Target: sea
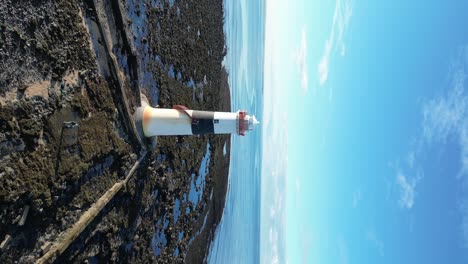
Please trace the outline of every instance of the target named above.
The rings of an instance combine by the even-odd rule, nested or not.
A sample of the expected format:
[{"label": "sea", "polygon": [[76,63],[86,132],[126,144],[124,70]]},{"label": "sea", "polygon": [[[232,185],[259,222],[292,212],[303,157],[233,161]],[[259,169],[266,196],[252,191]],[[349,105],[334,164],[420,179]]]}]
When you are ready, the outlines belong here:
[{"label": "sea", "polygon": [[[249,131],[245,136],[231,135],[229,185],[223,215],[210,247],[208,258],[208,263],[258,263],[260,259],[260,209],[262,144],[261,133],[261,124],[253,131]],[[263,114],[263,80],[265,21],[265,2],[261,0],[224,0],[224,30],[226,38],[227,54],[223,63],[228,72],[231,97],[231,111],[245,110],[250,114],[254,114],[257,118],[261,122]]]}]

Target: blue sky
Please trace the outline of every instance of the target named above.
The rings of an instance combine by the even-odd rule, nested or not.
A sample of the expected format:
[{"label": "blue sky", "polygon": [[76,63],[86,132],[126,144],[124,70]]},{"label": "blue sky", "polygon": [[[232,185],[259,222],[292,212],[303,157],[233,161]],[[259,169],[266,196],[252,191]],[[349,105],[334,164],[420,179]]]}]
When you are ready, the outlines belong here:
[{"label": "blue sky", "polygon": [[468,21],[468,1],[358,1],[343,0],[327,1],[305,1],[267,0],[264,75],[262,190],[260,255],[262,263],[468,263]]}]

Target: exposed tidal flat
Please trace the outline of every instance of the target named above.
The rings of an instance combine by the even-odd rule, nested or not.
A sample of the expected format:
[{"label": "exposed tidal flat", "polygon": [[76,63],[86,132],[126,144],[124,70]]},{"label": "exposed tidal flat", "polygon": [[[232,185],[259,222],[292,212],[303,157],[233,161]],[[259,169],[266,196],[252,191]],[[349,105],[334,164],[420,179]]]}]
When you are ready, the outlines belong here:
[{"label": "exposed tidal flat", "polygon": [[[223,28],[223,2],[213,0],[191,1],[110,1],[98,0],[76,1],[7,1],[0,4],[0,263],[32,263],[40,257],[113,185],[124,178],[142,152],[142,142],[133,132],[129,117],[138,104],[140,92],[145,94],[152,105],[169,108],[179,103],[193,109],[231,111],[228,76],[222,65],[226,50]],[[230,156],[230,135],[207,135],[192,137],[159,137],[154,151],[150,151],[124,189],[117,193],[98,215],[56,260],[63,263],[104,262],[151,262],[168,263],[181,262],[198,263],[206,260],[210,243],[223,212],[227,185]]]}]

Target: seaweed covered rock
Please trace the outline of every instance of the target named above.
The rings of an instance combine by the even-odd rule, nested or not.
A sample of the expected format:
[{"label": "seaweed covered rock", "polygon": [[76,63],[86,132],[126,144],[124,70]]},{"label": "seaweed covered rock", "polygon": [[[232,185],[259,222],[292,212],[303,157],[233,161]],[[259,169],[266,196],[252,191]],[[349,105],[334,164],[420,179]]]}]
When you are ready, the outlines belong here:
[{"label": "seaweed covered rock", "polygon": [[[140,92],[148,95],[152,104],[168,107],[179,103],[195,109],[231,111],[227,74],[221,63],[225,53],[222,0],[204,0],[195,2],[130,0],[122,1],[95,0],[91,1],[8,1],[0,2],[0,240],[5,242],[0,250],[0,263],[31,263],[43,255],[60,236],[113,185],[124,178],[142,152],[129,121],[132,109],[138,104]],[[87,261],[159,263],[202,262],[205,258],[212,238],[223,211],[228,180],[230,136],[226,135],[159,137],[156,149],[150,152],[123,190],[117,194],[84,231],[56,261],[65,263],[82,263]],[[228,152],[223,153],[226,144]]]}]

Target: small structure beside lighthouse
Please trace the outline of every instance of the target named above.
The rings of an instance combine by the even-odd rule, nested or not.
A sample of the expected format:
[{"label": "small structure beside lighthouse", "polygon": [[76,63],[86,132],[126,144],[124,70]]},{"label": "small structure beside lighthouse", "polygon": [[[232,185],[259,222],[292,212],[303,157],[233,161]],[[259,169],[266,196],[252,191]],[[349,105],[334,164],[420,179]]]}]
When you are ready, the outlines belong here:
[{"label": "small structure beside lighthouse", "polygon": [[230,112],[218,112],[193,110],[181,105],[176,105],[171,109],[151,107],[142,99],[142,106],[137,110],[136,117],[136,122],[145,137],[163,136],[186,135],[217,134],[230,134],[234,133],[243,136],[249,131],[254,129],[258,122],[254,115],[248,115],[246,111]]}]

